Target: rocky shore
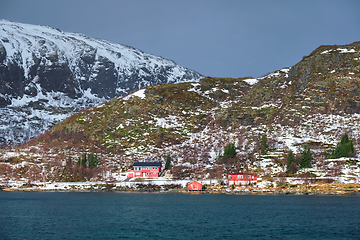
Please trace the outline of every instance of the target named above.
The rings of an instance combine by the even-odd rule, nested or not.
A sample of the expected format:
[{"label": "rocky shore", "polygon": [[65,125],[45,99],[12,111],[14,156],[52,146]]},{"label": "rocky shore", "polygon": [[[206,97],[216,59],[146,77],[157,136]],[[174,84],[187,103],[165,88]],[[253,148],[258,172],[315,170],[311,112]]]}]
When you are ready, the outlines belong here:
[{"label": "rocky shore", "polygon": [[298,185],[275,187],[271,187],[261,188],[253,186],[204,186],[203,191],[189,191],[180,185],[172,184],[161,186],[149,184],[139,184],[131,187],[123,186],[116,186],[116,184],[85,184],[77,183],[79,184],[74,184],[62,186],[59,185],[45,186],[38,185],[34,186],[8,187],[0,186],[0,191],[6,192],[23,191],[33,192],[37,191],[42,192],[55,192],[53,191],[62,192],[67,192],[71,191],[76,192],[139,192],[174,193],[208,194],[223,194],[246,195],[261,195],[270,194],[293,195],[355,195],[360,196],[360,184],[348,183],[347,184],[341,183],[318,184],[308,185]]}]

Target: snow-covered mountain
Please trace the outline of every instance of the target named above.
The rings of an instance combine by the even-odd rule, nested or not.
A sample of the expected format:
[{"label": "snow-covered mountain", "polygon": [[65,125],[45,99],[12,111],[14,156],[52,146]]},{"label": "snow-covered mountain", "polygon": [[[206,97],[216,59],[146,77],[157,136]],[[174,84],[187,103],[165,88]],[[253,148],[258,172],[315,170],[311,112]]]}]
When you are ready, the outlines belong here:
[{"label": "snow-covered mountain", "polygon": [[190,81],[198,81],[202,76],[198,73],[178,65],[173,61],[145,53],[135,48],[107,41],[92,38],[76,33],[68,33],[45,26],[41,26],[10,22],[0,19],[0,144],[11,144],[24,142],[44,131],[58,121],[81,109],[99,104],[114,97],[119,97],[140,88],[160,83],[174,83]]}]

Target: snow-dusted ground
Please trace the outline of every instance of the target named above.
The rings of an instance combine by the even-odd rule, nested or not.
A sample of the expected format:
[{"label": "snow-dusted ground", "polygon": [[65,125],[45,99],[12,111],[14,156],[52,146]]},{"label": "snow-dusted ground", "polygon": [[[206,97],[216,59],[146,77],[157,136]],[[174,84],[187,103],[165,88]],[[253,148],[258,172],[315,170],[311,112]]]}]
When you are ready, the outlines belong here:
[{"label": "snow-dusted ground", "polygon": [[[96,52],[95,59],[105,58],[114,63],[117,71],[117,75],[131,75],[134,68],[138,68],[141,74],[147,76],[149,74],[140,69],[156,69],[161,67],[168,67],[172,69],[167,76],[167,82],[177,82],[181,81],[186,73],[185,68],[178,66],[175,62],[156,56],[145,53],[129,46],[98,39],[91,38],[79,33],[67,33],[50,27],[11,22],[4,20],[0,20],[0,41],[5,48],[6,52],[6,62],[12,62],[17,61],[20,66],[24,69],[25,75],[25,79],[29,77],[30,68],[34,65],[33,55],[40,59],[54,55],[60,56],[59,63],[68,63],[76,79],[82,79],[84,76],[79,66],[80,56]],[[46,64],[51,65],[54,63],[47,59]],[[97,75],[96,69],[94,69],[93,76]],[[119,86],[119,91],[121,90],[121,86]]]},{"label": "snow-dusted ground", "polygon": [[[40,91],[38,93],[35,97],[30,97],[25,95],[21,98],[19,97],[13,100],[13,104],[5,108],[0,108],[0,143],[19,143],[28,141],[51,127],[56,123],[84,108],[100,104],[107,100],[104,98],[100,98],[90,93],[89,89],[84,92],[84,96],[77,99],[72,99],[60,92],[52,92],[45,95]],[[42,109],[33,108],[30,104],[33,102],[41,102]]]},{"label": "snow-dusted ground", "polygon": [[[24,77],[20,76],[16,81],[22,81],[20,85],[24,85],[25,95],[18,91],[20,95],[11,95],[13,82],[5,83],[3,92],[0,92],[0,98],[12,103],[4,108],[0,108],[0,144],[11,145],[23,143],[43,132],[57,122],[84,108],[96,106],[115,96],[102,96],[95,94],[97,88],[101,89],[104,80],[102,74],[113,67],[113,75],[115,88],[115,95],[119,97],[137,89],[159,83],[175,83],[189,81],[198,81],[202,76],[194,71],[181,67],[171,60],[145,53],[132,47],[98,39],[91,38],[78,33],[67,33],[50,27],[11,22],[6,20],[0,20],[0,46],[5,54],[5,59],[0,63],[7,67],[15,66],[24,71]],[[54,90],[46,91],[39,81],[39,76],[44,72],[59,68],[68,68],[71,73],[68,77],[74,80],[64,79],[76,94],[76,99],[70,98],[64,93]],[[50,79],[48,87],[57,84],[52,84]],[[36,92],[30,95],[25,91]]]},{"label": "snow-dusted ground", "polygon": [[[196,132],[189,131],[187,124],[192,124],[192,128],[197,128],[196,124],[187,122],[187,117],[205,114],[215,119],[215,112],[221,108],[217,108],[206,111],[200,109],[177,116],[171,115],[162,118],[151,114],[146,122],[140,119],[124,119],[124,122],[115,128],[118,129],[137,124],[151,125],[157,128],[168,129],[182,135],[183,141],[179,144],[165,144],[159,148],[154,145],[146,144],[146,139],[137,139],[136,134],[129,133],[120,139],[116,139],[116,145],[126,142],[128,147],[125,152],[125,158],[134,157],[139,161],[153,161],[153,159],[163,159],[164,153],[171,153],[174,166],[182,167],[191,171],[200,171],[200,180],[209,178],[207,171],[217,166],[217,156],[222,153],[224,146],[232,142],[237,146],[238,154],[244,156],[253,155],[255,159],[251,161],[245,159],[248,170],[256,171],[260,170],[260,177],[267,174],[275,178],[277,173],[286,171],[285,166],[278,163],[286,157],[286,153],[291,150],[296,154],[302,152],[302,144],[313,146],[312,151],[315,158],[313,168],[306,170],[320,177],[328,177],[337,166],[336,162],[343,162],[336,180],[340,182],[357,182],[360,174],[360,163],[357,152],[354,159],[322,160],[324,151],[329,151],[335,147],[343,134],[347,132],[354,141],[356,152],[360,147],[359,143],[360,133],[360,114],[315,114],[303,116],[299,116],[301,120],[298,124],[289,126],[278,124],[250,126],[241,126],[234,129],[230,127],[226,129],[212,122],[200,131]],[[0,151],[0,158],[6,159],[20,156],[25,159],[24,163],[28,162],[42,162],[42,156],[33,152],[41,152],[41,148],[31,151],[29,149]],[[269,146],[272,150],[265,155],[254,154],[257,139],[265,134],[269,140]],[[146,99],[145,89],[141,89],[119,100],[125,102],[134,97]],[[205,93],[200,91],[199,83],[192,83],[190,90],[205,96],[221,89],[213,89]],[[122,157],[109,154],[103,154],[103,158],[107,160],[106,164],[113,165]],[[265,103],[255,108],[260,109],[281,107],[275,103]],[[222,104],[230,106],[237,101],[226,101]],[[74,152],[74,158],[80,156],[83,152]],[[135,141],[144,142],[143,146],[135,143]],[[107,144],[113,141],[109,136],[109,141],[105,138]],[[350,160],[354,160],[356,164],[349,164]],[[185,178],[188,182],[193,176]],[[106,105],[99,105],[98,110]],[[145,138],[148,133],[142,134]],[[318,161],[323,165],[317,165]],[[49,158],[53,157],[50,153]]]},{"label": "snow-dusted ground", "polygon": [[[192,175],[185,177],[185,182],[195,178],[208,179],[210,170],[223,165],[216,160],[228,143],[235,143],[239,154],[243,157],[243,167],[250,171],[258,171],[260,177],[267,176],[275,178],[278,173],[286,171],[284,161],[287,153],[291,150],[296,154],[302,152],[302,145],[309,145],[315,157],[313,167],[306,170],[321,178],[332,176],[338,182],[358,182],[360,171],[358,151],[354,159],[323,159],[324,150],[329,151],[340,141],[341,135],[347,132],[354,141],[356,152],[360,148],[360,114],[309,114],[305,116],[294,108],[288,111],[300,119],[300,123],[284,125],[277,123],[283,121],[276,121],[268,125],[245,125],[234,128],[230,127],[225,128],[216,123],[216,115],[223,113],[240,103],[242,93],[240,89],[235,99],[216,100],[216,107],[207,110],[196,108],[188,112],[186,108],[178,117],[172,114],[162,117],[149,114],[147,121],[140,119],[125,119],[115,130],[135,125],[154,126],[153,129],[170,130],[175,134],[181,135],[181,142],[177,144],[164,143],[161,147],[146,143],[145,137],[150,133],[145,133],[140,137],[135,133],[127,132],[122,138],[112,139],[110,133],[105,136],[105,144],[120,146],[126,144],[125,156],[105,154],[101,155],[106,161],[104,165],[112,166],[122,158],[131,158],[140,161],[152,161],[156,159],[164,159],[164,155],[171,153],[174,167],[179,167],[192,171]],[[124,59],[136,60],[140,56],[146,56],[141,52],[129,53],[134,50],[125,46],[116,46],[112,43],[106,42],[99,47],[100,40],[93,40],[80,35],[74,34],[70,37],[77,37],[93,48],[99,48],[99,53],[115,61],[118,67],[122,66]],[[242,80],[252,87],[256,86],[260,81],[284,78],[279,88],[284,89],[293,84],[287,80],[290,68],[284,68],[261,78]],[[197,94],[207,100],[214,100],[211,96],[218,92],[228,94],[232,89],[225,89],[218,86],[213,86],[204,92],[199,82],[193,82],[188,90],[193,94]],[[27,150],[7,151],[0,152],[0,157],[7,158],[19,156],[29,159],[23,162],[41,162],[43,157]],[[282,102],[276,101],[274,102],[263,102],[255,106],[249,105],[248,109],[254,110],[279,109],[283,107]],[[267,136],[271,150],[267,154],[259,155],[256,150],[259,139],[263,135]],[[118,100],[124,103],[134,100],[146,100],[146,89],[141,89]],[[187,121],[189,117],[198,116],[204,114],[213,120],[204,128],[200,127],[196,123]],[[52,30],[51,36],[55,36],[56,41],[60,41],[59,45],[64,44],[64,33]],[[13,107],[20,107],[23,102],[28,104],[30,100],[26,97],[13,101]],[[335,51],[342,53],[354,53],[353,49],[340,48]],[[120,51],[125,50],[124,57],[114,56],[111,51]],[[75,50],[68,49],[70,53],[66,53],[64,59],[68,62]],[[83,95],[91,97],[91,91],[85,90]],[[82,152],[74,150],[74,157],[78,157]],[[173,68],[173,74],[178,75],[178,69]],[[31,113],[34,118],[43,113]],[[274,184],[269,181],[264,181],[260,184]],[[104,104],[97,107],[98,110],[106,105]],[[63,51],[65,47],[60,47],[58,51]],[[198,131],[192,131],[188,129],[202,129]],[[309,97],[303,101],[312,101]],[[139,74],[146,74],[142,69]],[[31,33],[38,31],[34,28]],[[49,153],[48,158],[54,157]],[[87,121],[86,117],[80,120]],[[52,99],[46,99],[51,103]]]},{"label": "snow-dusted ground", "polygon": [[[111,184],[117,187],[126,187],[133,188],[139,185],[155,185],[159,186],[174,185],[179,185],[184,188],[191,182],[188,180],[175,180],[163,178],[159,178],[155,179],[145,179],[141,181],[135,181],[133,178],[128,181],[116,181],[112,182],[100,181],[76,182],[44,182],[38,181],[32,182],[33,186],[30,188],[37,188],[43,190],[64,190],[81,189],[88,190],[91,188],[97,190],[105,189],[105,184]],[[24,179],[18,181],[8,180],[4,178],[0,178],[0,185],[6,185],[10,188],[18,188],[26,186],[26,180]],[[208,179],[209,180],[197,180],[202,183],[210,185],[212,183],[217,183],[217,180],[213,179],[212,180]]]}]

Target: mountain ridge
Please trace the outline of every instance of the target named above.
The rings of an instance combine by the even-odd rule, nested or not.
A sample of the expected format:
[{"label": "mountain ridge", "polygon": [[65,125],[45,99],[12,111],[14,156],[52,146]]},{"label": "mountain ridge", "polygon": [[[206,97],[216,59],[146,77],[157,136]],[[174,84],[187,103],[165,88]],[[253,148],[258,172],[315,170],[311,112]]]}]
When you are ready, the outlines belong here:
[{"label": "mountain ridge", "polygon": [[[85,154],[96,154],[99,158],[99,169],[108,173],[126,171],[137,161],[160,161],[164,163],[168,153],[172,156],[171,169],[174,179],[222,179],[232,172],[246,172],[253,173],[273,184],[282,176],[296,176],[304,173],[323,179],[330,179],[345,182],[357,182],[360,176],[359,150],[360,146],[360,111],[359,107],[360,77],[360,46],[357,42],[349,45],[321,47],[291,67],[278,70],[261,78],[225,78],[205,77],[196,82],[188,82],[172,84],[162,83],[133,91],[129,94],[81,111],[56,124],[48,131],[13,151],[9,150],[0,151],[0,156],[7,165],[19,172],[23,165],[44,167],[52,179],[70,179],[63,174],[72,164],[73,173],[71,179],[78,180],[76,160]],[[345,132],[352,139],[355,149],[351,156],[338,159],[327,159],[325,153],[332,152]],[[301,168],[299,162],[303,149],[308,149],[312,152],[311,167]],[[223,157],[224,148],[230,144],[236,145],[236,157]],[[286,158],[290,152],[294,153],[296,160],[294,168],[289,169]],[[97,175],[84,180],[104,179],[103,175]]]},{"label": "mountain ridge", "polygon": [[[20,143],[26,141],[40,133],[65,116],[87,107],[99,104],[114,97],[120,97],[136,89],[164,82],[173,83],[198,80],[203,76],[192,70],[179,66],[173,61],[145,53],[135,48],[103,40],[91,38],[79,33],[68,33],[46,26],[41,26],[19,23],[15,23],[5,20],[0,20],[0,107],[1,113],[4,117],[0,124],[0,143],[5,144]],[[25,112],[41,110],[43,112],[32,114],[28,118],[21,108],[26,108]],[[23,116],[19,121],[16,116]],[[36,121],[35,117],[40,119],[42,121]],[[58,116],[57,111],[63,113]],[[49,101],[55,104],[48,105]],[[31,129],[26,124],[32,125]],[[16,129],[18,125],[21,129]]]}]

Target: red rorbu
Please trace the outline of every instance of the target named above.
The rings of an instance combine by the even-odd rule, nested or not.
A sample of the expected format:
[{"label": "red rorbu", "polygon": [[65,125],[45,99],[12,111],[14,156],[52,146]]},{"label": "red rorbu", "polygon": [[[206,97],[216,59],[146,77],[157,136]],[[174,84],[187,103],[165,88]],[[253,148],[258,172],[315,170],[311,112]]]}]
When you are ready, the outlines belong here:
[{"label": "red rorbu", "polygon": [[133,165],[133,170],[128,170],[127,172],[127,176],[130,178],[145,177],[159,177],[161,172],[161,168],[162,166],[161,162],[135,162]]},{"label": "red rorbu", "polygon": [[257,175],[253,174],[245,173],[232,173],[228,175],[229,186],[230,185],[249,185],[249,184],[257,181]]},{"label": "red rorbu", "polygon": [[202,191],[202,184],[196,181],[194,181],[190,183],[187,185],[187,190],[190,191]]}]

